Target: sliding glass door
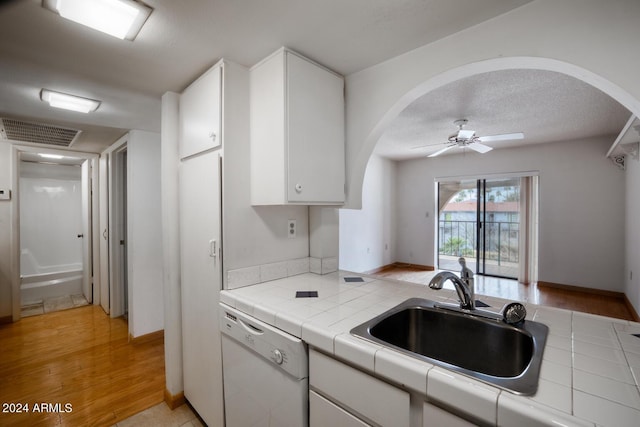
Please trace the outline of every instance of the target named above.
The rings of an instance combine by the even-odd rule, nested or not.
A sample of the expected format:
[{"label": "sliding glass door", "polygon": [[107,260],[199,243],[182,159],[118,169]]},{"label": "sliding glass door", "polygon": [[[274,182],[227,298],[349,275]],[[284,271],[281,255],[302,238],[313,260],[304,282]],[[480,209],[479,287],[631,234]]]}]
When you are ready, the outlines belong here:
[{"label": "sliding glass door", "polygon": [[458,257],[465,257],[468,266],[478,274],[510,278],[518,278],[521,249],[520,245],[521,207],[520,189],[521,178],[480,179],[438,182],[438,205],[439,213],[438,236],[438,265],[439,269],[459,270]]},{"label": "sliding glass door", "polygon": [[511,178],[510,179],[490,180],[482,179],[478,181],[478,237],[479,247],[477,253],[477,273],[486,275],[513,278],[517,278],[519,270],[520,212],[520,178]]}]

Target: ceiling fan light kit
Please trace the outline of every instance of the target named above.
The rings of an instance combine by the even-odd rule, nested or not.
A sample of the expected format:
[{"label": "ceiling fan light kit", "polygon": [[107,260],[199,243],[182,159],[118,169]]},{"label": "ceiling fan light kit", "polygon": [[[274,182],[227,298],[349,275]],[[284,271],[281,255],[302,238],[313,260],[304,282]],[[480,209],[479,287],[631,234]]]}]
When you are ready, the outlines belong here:
[{"label": "ceiling fan light kit", "polygon": [[[484,142],[523,139],[525,134],[521,133],[515,133],[485,136],[481,137],[477,136],[474,130],[466,130],[462,128],[468,123],[468,119],[460,119],[453,122],[458,128],[458,132],[449,136],[448,141],[444,143],[445,147],[427,156],[428,157],[435,157],[455,147],[462,148],[469,148],[479,153],[483,154],[492,150],[493,148],[482,143]],[[414,147],[418,149],[423,147]]]}]

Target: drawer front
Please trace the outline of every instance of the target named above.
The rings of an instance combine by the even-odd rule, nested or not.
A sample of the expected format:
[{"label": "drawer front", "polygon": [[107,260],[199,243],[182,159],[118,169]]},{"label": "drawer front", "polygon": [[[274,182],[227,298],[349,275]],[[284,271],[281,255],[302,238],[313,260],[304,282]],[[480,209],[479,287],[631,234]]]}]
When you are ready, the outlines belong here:
[{"label": "drawer front", "polygon": [[309,357],[309,379],[311,388],[325,395],[346,408],[382,426],[409,426],[410,421],[410,394],[338,361],[326,355],[311,349]]},{"label": "drawer front", "polygon": [[313,391],[309,392],[309,415],[310,427],[338,426],[343,427],[371,427],[370,425],[357,418],[351,414]]},{"label": "drawer front", "polygon": [[439,427],[443,426],[452,427],[473,427],[476,425],[442,409],[427,402],[424,402],[423,407],[423,427]]}]

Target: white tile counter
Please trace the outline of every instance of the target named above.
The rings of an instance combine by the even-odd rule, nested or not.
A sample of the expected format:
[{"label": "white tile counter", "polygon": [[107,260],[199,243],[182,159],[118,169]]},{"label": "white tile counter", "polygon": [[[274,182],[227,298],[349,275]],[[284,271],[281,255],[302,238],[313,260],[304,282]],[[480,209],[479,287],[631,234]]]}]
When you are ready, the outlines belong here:
[{"label": "white tile counter", "polygon": [[[640,426],[640,339],[632,334],[640,334],[640,323],[527,304],[527,318],[546,324],[550,330],[543,357],[538,392],[532,397],[519,396],[460,374],[435,366],[350,335],[352,328],[384,312],[411,297],[417,297],[457,304],[456,292],[450,289],[432,290],[426,286],[390,280],[382,280],[348,272],[339,272],[321,276],[309,273],[221,292],[221,301],[304,340],[310,345],[364,370],[426,396],[430,400],[444,402],[492,425]],[[500,311],[506,300],[478,295],[475,297],[491,306],[486,310]],[[296,298],[296,291],[318,291],[318,298]],[[344,277],[362,277],[364,282],[345,282]]]}]

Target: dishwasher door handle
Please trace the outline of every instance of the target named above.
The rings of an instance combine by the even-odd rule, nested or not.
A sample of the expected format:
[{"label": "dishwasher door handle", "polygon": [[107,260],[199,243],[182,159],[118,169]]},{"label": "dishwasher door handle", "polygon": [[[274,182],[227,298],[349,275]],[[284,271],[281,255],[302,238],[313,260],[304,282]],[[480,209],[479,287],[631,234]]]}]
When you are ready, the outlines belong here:
[{"label": "dishwasher door handle", "polygon": [[263,335],[264,333],[265,332],[261,329],[247,322],[242,319],[237,319],[238,323],[248,332],[257,335]]}]

